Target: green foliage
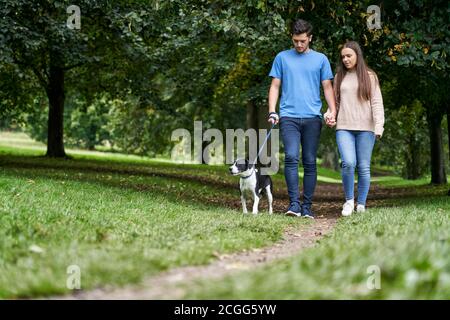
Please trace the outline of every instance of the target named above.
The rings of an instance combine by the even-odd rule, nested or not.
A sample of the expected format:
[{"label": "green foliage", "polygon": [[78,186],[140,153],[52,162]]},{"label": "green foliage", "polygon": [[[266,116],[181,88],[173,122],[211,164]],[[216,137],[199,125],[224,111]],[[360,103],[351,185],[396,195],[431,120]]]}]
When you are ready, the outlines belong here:
[{"label": "green foliage", "polygon": [[109,119],[110,102],[107,95],[94,99],[90,105],[87,105],[85,101],[77,99],[67,105],[69,106],[65,119],[66,135],[66,144],[92,150],[98,145],[102,145],[111,141],[111,136],[106,127],[108,123]]},{"label": "green foliage", "polygon": [[[373,161],[378,164],[393,167],[398,174],[407,179],[417,179],[429,173],[430,160],[428,156],[430,144],[426,119],[425,110],[420,101],[416,100],[410,105],[405,105],[397,109],[387,109],[385,131],[382,139],[377,142],[375,146]],[[391,94],[386,90],[386,99]]]},{"label": "green foliage", "polygon": [[[395,86],[394,94],[385,97],[386,113],[392,113],[392,121],[402,120],[402,106],[411,106],[417,98],[424,108],[442,114],[447,95],[448,71],[448,28],[442,28],[448,21],[448,5],[443,1],[384,2],[380,3],[382,29],[369,30],[366,25],[368,1],[307,0],[302,2],[281,0],[261,1],[155,1],[80,1],[82,30],[70,30],[65,25],[69,1],[43,1],[36,3],[21,0],[9,1],[2,0],[0,9],[5,18],[0,23],[0,81],[2,88],[0,95],[2,118],[24,119],[23,114],[38,114],[40,119],[29,118],[29,131],[43,142],[46,128],[42,123],[47,112],[41,111],[42,104],[36,109],[35,100],[44,93],[51,53],[59,53],[55,56],[66,69],[66,143],[90,148],[105,141],[128,152],[151,155],[169,150],[171,131],[179,127],[191,129],[195,120],[202,120],[205,128],[245,128],[247,106],[252,105],[265,112],[269,80],[268,73],[275,55],[291,46],[289,28],[295,18],[305,18],[314,24],[312,48],[326,54],[334,67],[339,55],[339,46],[347,40],[356,40],[361,43],[369,64],[378,73],[382,86]],[[386,151],[377,158],[384,164],[405,167],[407,162],[389,157],[388,150],[395,154],[392,143],[380,143]],[[320,147],[321,157],[336,157],[336,148]],[[323,135],[326,147],[335,143],[330,130]],[[423,151],[424,133],[421,129],[418,137]],[[110,100],[98,104],[102,96]]]},{"label": "green foliage", "polygon": [[24,119],[22,124],[24,131],[37,141],[46,143],[47,139],[47,129],[48,121],[47,123],[48,115],[48,101],[46,97],[39,94],[33,101],[30,108],[29,108],[28,112],[22,114]]}]

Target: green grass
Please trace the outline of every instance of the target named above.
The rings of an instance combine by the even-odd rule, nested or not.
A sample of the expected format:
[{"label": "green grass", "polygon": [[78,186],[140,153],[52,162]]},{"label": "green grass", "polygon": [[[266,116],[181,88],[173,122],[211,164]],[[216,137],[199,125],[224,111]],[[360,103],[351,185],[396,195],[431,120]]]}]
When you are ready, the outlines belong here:
[{"label": "green grass", "polygon": [[[42,143],[30,139],[25,133],[15,132],[0,132],[0,154],[22,156],[20,155],[31,156],[43,156],[46,151],[46,146]],[[152,159],[135,155],[130,155],[108,152],[93,151],[69,148],[66,150],[69,155],[75,158],[83,159],[83,158],[112,161],[124,161],[138,163],[144,163],[150,161],[167,162],[167,159],[162,158],[156,159]]]},{"label": "green grass", "polygon": [[[199,181],[171,177],[144,175],[133,165],[114,163],[112,168],[108,163],[68,160],[50,160],[42,158],[4,157],[0,158],[0,240],[0,298],[37,296],[69,292],[66,288],[67,268],[71,265],[79,265],[82,275],[82,287],[86,289],[104,285],[121,285],[137,282],[144,277],[176,266],[206,264],[218,254],[267,245],[279,240],[286,226],[305,223],[276,215],[244,216],[238,211],[223,207],[223,201],[237,197],[236,190],[220,187],[209,186]],[[157,167],[159,174],[171,173]],[[36,252],[32,246],[42,248],[43,252]],[[149,172],[156,168],[146,167]],[[172,171],[179,169],[173,166]]]},{"label": "green grass", "polygon": [[[174,267],[207,263],[220,254],[269,245],[279,239],[288,226],[304,227],[308,222],[275,215],[244,216],[229,204],[238,201],[237,179],[227,174],[227,166],[212,166],[172,163],[166,159],[152,159],[137,156],[67,149],[72,159],[63,160],[43,158],[45,147],[18,133],[0,133],[0,274],[0,298],[31,297],[70,293],[66,286],[68,266],[77,265],[81,270],[81,286],[86,290],[100,286],[118,286],[138,282],[143,278]],[[260,270],[234,277],[222,282],[201,284],[189,297],[271,298],[414,297],[441,297],[448,292],[449,225],[448,220],[449,207],[447,197],[397,203],[397,208],[372,209],[367,215],[341,219],[334,233],[321,241],[316,248],[305,251],[299,256]],[[364,287],[367,266],[379,264],[382,274],[382,290],[368,292]],[[319,167],[319,182],[340,183],[340,173]],[[417,187],[415,183],[394,177],[381,177],[380,183],[387,186]],[[281,172],[273,176],[276,191],[285,191],[284,178]],[[417,184],[428,195],[436,190],[443,194],[445,186],[430,191],[422,182]]]},{"label": "green grass", "polygon": [[[177,164],[166,158],[151,158],[143,156],[131,155],[116,153],[84,150],[67,148],[66,153],[75,160],[95,160],[108,162],[144,165],[161,166],[167,168],[172,167]],[[46,149],[45,145],[29,138],[25,133],[11,132],[0,132],[0,155],[11,156],[44,156]],[[416,180],[407,180],[397,176],[391,175],[377,177],[372,177],[372,183],[388,187],[411,187],[428,185],[431,177],[426,177]],[[340,172],[318,166],[318,182],[337,184],[341,184],[341,176]],[[207,175],[218,173],[222,174],[228,171],[227,166],[214,165],[205,167],[204,165],[190,164],[177,165],[190,170],[197,170]],[[284,183],[284,177],[281,169],[277,174],[272,177],[275,182]],[[303,179],[303,171],[300,167],[299,173],[299,177]],[[386,168],[376,168],[387,172]],[[230,181],[234,179],[233,177],[227,177]]]},{"label": "green grass", "polygon": [[[387,187],[411,187],[422,186],[430,184],[431,179],[429,176],[422,178],[414,180],[409,180],[401,178],[403,177],[393,176],[382,176],[380,177],[373,177],[372,176],[371,181],[376,184]],[[448,181],[450,181],[450,177],[449,176]]]},{"label": "green grass", "polygon": [[62,160],[42,158],[45,148],[29,141],[22,135],[1,135],[5,138],[0,140],[0,279],[0,298],[44,296],[71,292],[66,288],[67,268],[72,265],[80,266],[82,288],[87,289],[107,285],[121,285],[138,282],[145,277],[177,266],[206,264],[220,254],[268,245],[280,239],[283,232],[289,225],[301,225],[305,221],[297,221],[276,215],[244,216],[237,210],[230,209],[227,204],[238,199],[237,179],[226,174],[227,168],[223,166],[181,165],[143,157],[93,152],[69,152],[74,159]]},{"label": "green grass", "polygon": [[[194,288],[190,288],[185,298],[192,299],[369,299],[448,299],[450,295],[450,202],[447,196],[395,202],[397,206],[370,210],[363,214],[340,220],[332,233],[326,237],[315,247],[304,251],[296,256],[250,272],[243,272],[219,281],[198,282]],[[375,269],[370,268],[380,268],[380,289],[372,289],[366,284],[375,285]]]},{"label": "green grass", "polygon": [[[69,156],[76,160],[94,160],[112,162],[147,165],[147,164],[156,165],[167,166],[178,164],[166,158],[151,158],[143,156],[131,155],[116,153],[84,150],[67,148],[66,151]],[[44,144],[35,141],[29,138],[25,133],[11,132],[0,132],[0,155],[11,156],[42,156],[46,153],[46,148]],[[326,168],[318,167],[318,181],[329,183],[341,183],[340,173]],[[209,166],[210,170],[205,170],[205,165],[189,164],[183,164],[182,167],[189,169],[197,169],[208,174],[216,172],[227,172],[228,166],[215,165]],[[280,169],[277,175],[272,176],[274,180],[284,184],[284,177]],[[303,171],[299,169],[299,176],[303,178]],[[229,178],[236,180],[234,177]]]}]

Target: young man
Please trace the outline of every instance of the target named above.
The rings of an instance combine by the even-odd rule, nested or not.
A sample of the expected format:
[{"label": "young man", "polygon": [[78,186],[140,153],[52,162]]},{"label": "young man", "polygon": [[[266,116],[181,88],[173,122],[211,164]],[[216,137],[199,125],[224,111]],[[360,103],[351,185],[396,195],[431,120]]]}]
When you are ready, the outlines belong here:
[{"label": "young man", "polygon": [[[334,126],[336,114],[335,98],[332,85],[333,74],[327,57],[323,54],[312,50],[309,46],[312,39],[312,25],[305,20],[299,19],[292,25],[292,38],[294,49],[282,51],[276,57],[269,75],[272,79],[268,97],[269,109],[269,123],[279,123],[285,151],[285,167],[284,171],[290,202],[286,215],[313,218],[314,216],[311,210],[313,196],[317,180],[316,159],[319,140],[322,124],[320,90],[320,84],[322,84],[329,111],[325,114],[327,125]],[[303,203],[300,202],[298,167],[300,145],[302,150],[302,163],[304,168],[303,191]],[[281,86],[282,92],[280,103],[280,116],[275,112]]]}]

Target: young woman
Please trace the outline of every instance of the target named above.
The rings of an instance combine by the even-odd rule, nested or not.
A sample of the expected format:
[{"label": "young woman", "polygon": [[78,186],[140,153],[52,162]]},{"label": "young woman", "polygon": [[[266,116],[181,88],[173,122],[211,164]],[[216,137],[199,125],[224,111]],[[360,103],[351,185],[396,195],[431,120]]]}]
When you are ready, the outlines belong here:
[{"label": "young woman", "polygon": [[[362,51],[358,43],[350,40],[342,48],[336,76],[334,82],[334,88],[337,102],[338,114],[336,121],[336,139],[341,159],[342,177],[346,201],[343,207],[342,216],[350,216],[354,211],[354,173],[356,168],[358,172],[358,194],[356,212],[364,212],[370,184],[370,167],[372,151],[376,138],[381,138],[384,128],[384,110],[381,92],[377,76],[365,63]],[[327,122],[333,121],[330,117]]]}]

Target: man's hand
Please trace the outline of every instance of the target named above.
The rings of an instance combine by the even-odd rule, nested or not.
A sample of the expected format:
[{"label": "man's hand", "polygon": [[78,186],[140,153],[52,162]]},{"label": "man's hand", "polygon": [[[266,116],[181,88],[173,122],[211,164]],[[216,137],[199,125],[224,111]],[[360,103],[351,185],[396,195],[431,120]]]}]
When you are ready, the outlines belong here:
[{"label": "man's hand", "polygon": [[271,85],[269,89],[268,106],[268,122],[274,125],[276,125],[279,121],[279,117],[277,113],[275,112],[279,94],[280,93],[281,79],[275,78],[275,76],[272,80]]},{"label": "man's hand", "polygon": [[275,112],[270,112],[268,118],[268,122],[272,124],[278,124],[279,120],[279,117],[277,113]]},{"label": "man's hand", "polygon": [[329,110],[327,110],[327,111],[324,115],[325,122],[327,126],[329,126],[331,128],[335,126],[336,124],[336,114],[332,112]]}]

